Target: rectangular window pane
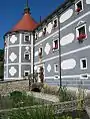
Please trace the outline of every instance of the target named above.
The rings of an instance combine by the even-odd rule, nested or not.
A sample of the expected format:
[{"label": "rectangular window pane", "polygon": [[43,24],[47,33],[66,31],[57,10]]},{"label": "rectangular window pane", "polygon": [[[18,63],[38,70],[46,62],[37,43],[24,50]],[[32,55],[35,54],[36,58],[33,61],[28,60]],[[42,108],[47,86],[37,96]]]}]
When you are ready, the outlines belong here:
[{"label": "rectangular window pane", "polygon": [[25,72],[25,76],[28,76],[28,72]]},{"label": "rectangular window pane", "polygon": [[29,36],[25,36],[25,41],[29,41]]},{"label": "rectangular window pane", "polygon": [[79,31],[79,36],[81,34],[85,34],[85,27],[84,26],[78,29]]},{"label": "rectangular window pane", "polygon": [[55,64],[54,67],[55,72],[58,72],[58,64]]},{"label": "rectangular window pane", "polygon": [[53,41],[53,47],[54,51],[56,49],[58,49],[58,40],[54,40],[56,41]]},{"label": "rectangular window pane", "polygon": [[82,11],[82,2],[81,1],[77,3],[77,7],[81,9]]},{"label": "rectangular window pane", "polygon": [[29,60],[29,54],[25,54],[25,59],[28,60]]},{"label": "rectangular window pane", "polygon": [[83,68],[86,68],[86,60],[82,60],[83,66]]}]

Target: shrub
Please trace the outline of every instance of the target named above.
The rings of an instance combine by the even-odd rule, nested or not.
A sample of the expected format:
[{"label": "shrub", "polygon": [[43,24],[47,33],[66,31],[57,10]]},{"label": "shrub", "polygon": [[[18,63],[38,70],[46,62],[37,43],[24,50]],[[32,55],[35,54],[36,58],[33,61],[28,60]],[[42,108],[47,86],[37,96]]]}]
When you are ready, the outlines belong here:
[{"label": "shrub", "polygon": [[19,100],[22,96],[22,92],[18,91],[14,91],[10,93],[10,98],[14,99],[17,98]]},{"label": "shrub", "polygon": [[10,93],[10,98],[12,101],[12,107],[18,108],[16,107],[30,106],[35,105],[39,103],[38,99],[36,99],[32,96],[34,95],[30,95],[30,96],[25,93],[27,92],[23,92],[15,91]]},{"label": "shrub", "polygon": [[74,100],[75,99],[75,95],[74,95],[70,92],[68,92],[66,87],[61,87],[59,90],[59,98],[61,102]]},{"label": "shrub", "polygon": [[16,107],[23,106],[23,102],[26,98],[26,94],[19,91],[14,91],[10,93],[10,98],[13,102],[13,107]]}]

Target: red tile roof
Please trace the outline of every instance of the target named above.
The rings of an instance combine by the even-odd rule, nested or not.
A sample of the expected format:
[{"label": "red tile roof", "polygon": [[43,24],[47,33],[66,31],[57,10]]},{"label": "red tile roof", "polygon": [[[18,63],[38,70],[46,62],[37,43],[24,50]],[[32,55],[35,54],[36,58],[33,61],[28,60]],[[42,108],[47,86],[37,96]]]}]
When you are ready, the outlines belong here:
[{"label": "red tile roof", "polygon": [[20,21],[12,28],[11,32],[20,31],[33,31],[38,25],[38,23],[31,17],[30,13],[26,11],[24,14],[24,15]]}]

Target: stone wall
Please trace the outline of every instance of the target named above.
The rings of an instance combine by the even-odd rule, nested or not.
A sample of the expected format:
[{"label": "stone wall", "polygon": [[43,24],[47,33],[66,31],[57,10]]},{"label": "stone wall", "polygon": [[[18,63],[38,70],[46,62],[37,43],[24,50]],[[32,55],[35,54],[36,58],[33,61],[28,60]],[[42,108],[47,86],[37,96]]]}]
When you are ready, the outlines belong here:
[{"label": "stone wall", "polygon": [[4,81],[0,82],[0,93],[1,95],[5,95],[9,93],[10,92],[15,91],[13,90],[25,91],[29,91],[29,80],[21,80],[19,81],[7,81],[9,82]]}]

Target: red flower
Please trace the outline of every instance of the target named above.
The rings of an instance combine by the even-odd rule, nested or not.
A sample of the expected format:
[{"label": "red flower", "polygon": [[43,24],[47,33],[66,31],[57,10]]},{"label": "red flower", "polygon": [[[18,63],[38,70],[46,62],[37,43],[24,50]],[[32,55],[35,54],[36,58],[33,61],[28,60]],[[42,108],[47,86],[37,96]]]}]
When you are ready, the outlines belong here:
[{"label": "red flower", "polygon": [[86,34],[80,34],[79,37],[76,38],[79,40],[86,38]]},{"label": "red flower", "polygon": [[80,10],[82,9],[78,8],[77,7],[76,12],[80,12]]}]

